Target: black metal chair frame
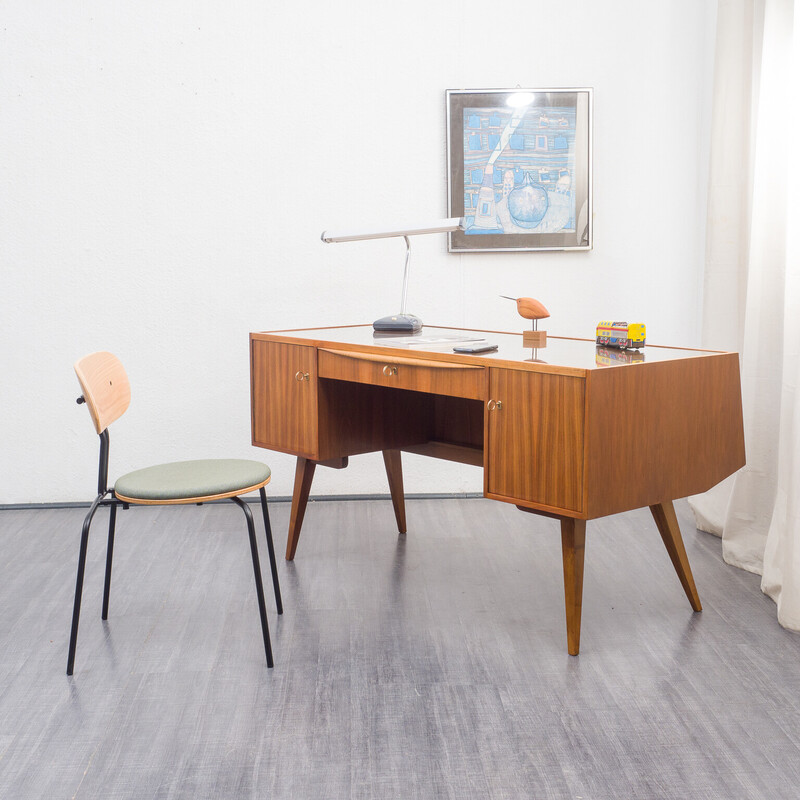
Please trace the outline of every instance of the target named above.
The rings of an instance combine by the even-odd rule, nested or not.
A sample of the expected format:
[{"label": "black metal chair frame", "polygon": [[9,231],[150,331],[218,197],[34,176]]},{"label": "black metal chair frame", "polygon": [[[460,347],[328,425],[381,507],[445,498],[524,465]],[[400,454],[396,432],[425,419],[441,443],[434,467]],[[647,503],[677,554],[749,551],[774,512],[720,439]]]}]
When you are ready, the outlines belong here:
[{"label": "black metal chair frame", "polygon": [[[110,440],[107,428],[100,433],[100,449],[98,475],[98,493],[84,520],[81,537],[67,668],[67,675],[73,674],[80,610],[90,527],[97,509],[102,506],[110,509],[102,615],[102,620],[107,620],[108,614],[117,507],[121,506],[126,509],[133,504],[117,499],[113,489],[108,489],[108,471]],[[228,498],[242,509],[246,518],[267,664],[270,669],[274,666],[257,544],[252,512],[239,495]],[[283,610],[265,488],[262,486],[259,490],[277,610],[277,614],[282,614]],[[77,399],[78,404],[86,402],[82,396]],[[183,505],[194,504],[189,498]]]}]

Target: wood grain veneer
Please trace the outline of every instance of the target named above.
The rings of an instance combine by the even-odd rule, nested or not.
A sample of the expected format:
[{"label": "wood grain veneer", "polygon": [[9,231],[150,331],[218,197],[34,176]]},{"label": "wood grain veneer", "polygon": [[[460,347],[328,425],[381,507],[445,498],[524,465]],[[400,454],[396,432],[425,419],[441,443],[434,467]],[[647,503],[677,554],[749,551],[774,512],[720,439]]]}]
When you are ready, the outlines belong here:
[{"label": "wood grain veneer", "polygon": [[562,518],[561,523],[562,554],[568,653],[574,656],[579,655],[581,624],[584,565],[586,520]]},{"label": "wood grain veneer", "polygon": [[587,378],[586,468],[586,515],[590,519],[704,492],[745,464],[738,357],[730,353],[594,371]]},{"label": "wood grain veneer", "polygon": [[431,440],[421,444],[404,446],[403,451],[415,454],[481,467],[484,460],[483,449],[443,441]]},{"label": "wood grain veneer", "polygon": [[490,400],[502,405],[487,411],[487,442],[485,446],[486,488],[488,494],[522,504],[529,502],[553,508],[581,512],[583,496],[584,381],[578,378],[524,371],[491,368],[490,373]]},{"label": "wood grain veneer", "polygon": [[252,444],[313,459],[318,458],[317,373],[315,348],[264,341],[251,341],[251,388]]},{"label": "wood grain veneer", "polygon": [[485,373],[483,367],[462,363],[434,362],[416,359],[384,356],[347,351],[337,351],[319,348],[319,376],[323,377],[391,388],[397,388],[456,397],[479,399],[485,396]]},{"label": "wood grain veneer", "polygon": [[83,392],[83,395],[96,431],[99,435],[112,423],[124,414],[130,403],[130,384],[124,368],[117,357],[106,351],[99,351],[86,356],[75,362],[74,368]]},{"label": "wood grain veneer", "polygon": [[485,402],[481,400],[472,400],[438,395],[434,397],[433,408],[434,417],[431,438],[440,441],[463,445],[470,448],[483,450],[484,440],[484,430]]},{"label": "wood grain veneer", "polygon": [[424,443],[430,439],[433,401],[433,396],[427,394],[337,380],[318,379],[319,443],[318,460],[386,450],[397,450],[409,445]]},{"label": "wood grain veneer", "polygon": [[655,522],[682,586],[694,611],[701,611],[702,607],[682,538],[674,507],[671,501],[649,507]]},{"label": "wood grain veneer", "polygon": [[401,454],[400,450],[383,450],[383,457],[399,534],[403,534],[407,532],[405,509]]},{"label": "wood grain veneer", "polygon": [[316,462],[302,457],[297,458],[292,506],[289,524],[285,559],[289,561],[294,559],[299,537],[316,466]]}]

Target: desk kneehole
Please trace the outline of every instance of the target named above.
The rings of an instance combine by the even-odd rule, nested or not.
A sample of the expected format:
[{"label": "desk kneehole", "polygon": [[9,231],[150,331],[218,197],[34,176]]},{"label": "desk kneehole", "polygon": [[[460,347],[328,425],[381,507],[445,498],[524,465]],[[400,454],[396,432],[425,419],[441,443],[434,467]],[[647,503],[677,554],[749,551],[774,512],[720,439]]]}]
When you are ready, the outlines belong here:
[{"label": "desk kneehole", "polygon": [[484,400],[486,389],[486,375],[484,367],[476,365],[407,358],[399,358],[349,351],[341,351],[318,348],[318,371],[319,377],[470,399]]}]

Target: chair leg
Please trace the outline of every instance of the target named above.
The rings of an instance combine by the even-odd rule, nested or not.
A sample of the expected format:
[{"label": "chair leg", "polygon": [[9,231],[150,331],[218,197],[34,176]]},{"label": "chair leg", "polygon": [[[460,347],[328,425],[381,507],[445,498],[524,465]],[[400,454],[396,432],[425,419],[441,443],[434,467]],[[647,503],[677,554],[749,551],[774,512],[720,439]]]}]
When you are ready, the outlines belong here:
[{"label": "chair leg", "polygon": [[282,614],[283,610],[275,553],[268,510],[266,493],[264,487],[261,487],[260,492],[261,505],[263,514],[270,565],[277,609],[277,614]]},{"label": "chair leg", "polygon": [[117,504],[113,503],[110,508],[110,512],[108,536],[106,565],[102,614],[101,616],[103,620],[108,620],[108,611],[110,591],[112,565]]},{"label": "chair leg", "polygon": [[81,539],[77,574],[73,613],[68,656],[67,675],[71,676],[73,672],[82,593],[88,542],[89,531],[92,519],[106,493],[98,495],[92,504],[84,520]]},{"label": "chair leg", "polygon": [[246,517],[251,550],[260,615],[267,663],[268,668],[274,667],[267,619],[260,565],[252,513],[245,503],[238,497],[229,498],[242,509]]}]

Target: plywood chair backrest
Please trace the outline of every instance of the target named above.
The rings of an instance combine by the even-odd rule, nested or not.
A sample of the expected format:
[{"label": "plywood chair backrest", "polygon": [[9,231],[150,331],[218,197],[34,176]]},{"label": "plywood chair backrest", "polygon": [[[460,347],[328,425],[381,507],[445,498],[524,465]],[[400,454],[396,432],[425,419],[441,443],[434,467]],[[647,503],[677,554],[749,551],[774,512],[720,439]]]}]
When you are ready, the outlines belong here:
[{"label": "plywood chair backrest", "polygon": [[90,412],[96,431],[99,435],[113,422],[124,414],[130,403],[130,387],[127,375],[119,359],[109,352],[101,351],[83,357],[73,365],[83,391],[83,395]]}]

